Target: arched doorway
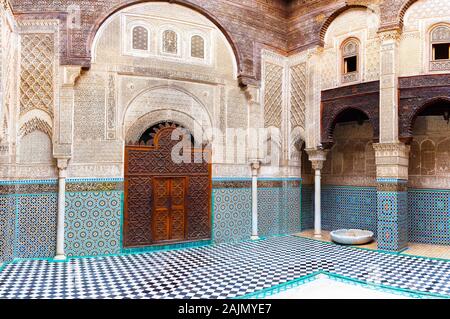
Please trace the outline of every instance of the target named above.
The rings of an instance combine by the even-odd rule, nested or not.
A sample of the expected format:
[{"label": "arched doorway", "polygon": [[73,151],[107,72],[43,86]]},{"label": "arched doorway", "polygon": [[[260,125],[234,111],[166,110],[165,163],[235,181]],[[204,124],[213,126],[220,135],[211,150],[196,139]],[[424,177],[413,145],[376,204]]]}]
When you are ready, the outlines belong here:
[{"label": "arched doorway", "polygon": [[211,218],[210,214],[211,190],[211,175],[210,152],[202,148],[193,148],[194,142],[192,134],[177,123],[167,121],[158,123],[150,127],[136,141],[129,141],[125,148],[125,183],[123,241],[124,248],[154,245],[162,245],[207,239],[211,238]]},{"label": "arched doorway", "polygon": [[352,228],[367,229],[377,233],[377,199],[375,153],[373,146],[374,137],[374,129],[372,123],[366,113],[355,108],[348,108],[337,114],[332,122],[333,126],[329,128],[331,145],[322,172],[323,181],[322,188],[322,227],[326,230],[334,230],[344,228]]},{"label": "arched doorway", "polygon": [[408,214],[409,222],[409,241],[415,242],[450,245],[450,221],[449,217],[450,205],[449,195],[450,185],[450,101],[444,97],[431,100],[423,105],[414,116],[411,122],[412,134],[409,164]]}]

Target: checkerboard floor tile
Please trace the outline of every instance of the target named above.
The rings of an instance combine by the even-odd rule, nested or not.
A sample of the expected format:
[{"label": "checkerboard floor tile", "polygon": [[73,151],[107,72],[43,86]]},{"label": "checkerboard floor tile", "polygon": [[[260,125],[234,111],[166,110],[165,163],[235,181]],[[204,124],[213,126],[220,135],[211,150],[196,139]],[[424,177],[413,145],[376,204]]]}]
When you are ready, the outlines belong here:
[{"label": "checkerboard floor tile", "polygon": [[427,292],[450,298],[450,262],[409,256],[383,253],[340,246],[293,236],[287,236],[258,241],[235,244],[227,244],[180,250],[129,255],[80,259],[72,259],[66,263],[56,263],[43,260],[32,260],[9,264],[0,273],[0,298],[55,299],[73,299],[174,298],[187,299],[210,298],[231,298],[245,295],[308,275],[321,270],[338,275],[395,288],[401,288],[419,292]]}]

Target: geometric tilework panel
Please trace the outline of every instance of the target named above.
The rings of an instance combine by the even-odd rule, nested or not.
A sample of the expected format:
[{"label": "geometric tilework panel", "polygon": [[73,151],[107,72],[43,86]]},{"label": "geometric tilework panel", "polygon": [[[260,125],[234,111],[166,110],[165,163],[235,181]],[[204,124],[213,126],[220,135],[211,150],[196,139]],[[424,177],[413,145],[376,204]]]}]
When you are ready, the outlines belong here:
[{"label": "geometric tilework panel", "polygon": [[409,235],[409,241],[414,242],[445,245],[450,245],[450,191],[408,189],[408,213]]},{"label": "geometric tilework panel", "polygon": [[258,231],[259,235],[265,237],[289,234],[299,232],[301,228],[300,219],[300,204],[301,188],[297,187],[282,187],[278,188],[258,188]]},{"label": "geometric tilework panel", "polygon": [[16,198],[13,196],[0,196],[0,263],[10,261],[14,258],[14,237],[15,215],[15,204]]},{"label": "geometric tilework panel", "polygon": [[377,191],[378,237],[378,249],[392,251],[400,251],[407,247],[408,237],[408,229],[407,192],[395,192]]},{"label": "geometric tilework panel", "polygon": [[314,185],[302,185],[301,194],[302,192],[301,199],[301,231],[306,230],[314,228]]},{"label": "geometric tilework panel", "polygon": [[326,185],[322,187],[321,201],[322,209],[322,229],[330,231],[340,229],[347,229],[352,228],[370,230],[377,236],[377,190],[373,187],[362,187],[332,186]]},{"label": "geometric tilework panel", "polygon": [[105,192],[82,192],[66,193],[65,241],[65,251],[68,256],[92,256],[118,254],[121,249],[121,200],[122,192],[118,191],[109,191]]},{"label": "geometric tilework panel", "polygon": [[56,248],[56,228],[57,206],[57,194],[51,193],[46,194],[34,195],[21,195],[17,197],[16,208],[17,220],[16,231],[15,258],[39,258],[54,257]]},{"label": "geometric tilework panel", "polygon": [[301,187],[288,187],[283,189],[286,200],[285,211],[287,216],[286,220],[286,224],[284,224],[284,228],[281,229],[281,234],[290,234],[297,233],[301,231]]},{"label": "geometric tilework panel", "polygon": [[282,188],[258,188],[258,230],[259,236],[266,237],[281,234],[282,223],[283,221],[281,217],[282,209]]},{"label": "geometric tilework panel", "polygon": [[213,190],[213,238],[215,243],[236,242],[250,239],[252,226],[252,210],[251,206],[252,200],[251,188],[219,188]]}]

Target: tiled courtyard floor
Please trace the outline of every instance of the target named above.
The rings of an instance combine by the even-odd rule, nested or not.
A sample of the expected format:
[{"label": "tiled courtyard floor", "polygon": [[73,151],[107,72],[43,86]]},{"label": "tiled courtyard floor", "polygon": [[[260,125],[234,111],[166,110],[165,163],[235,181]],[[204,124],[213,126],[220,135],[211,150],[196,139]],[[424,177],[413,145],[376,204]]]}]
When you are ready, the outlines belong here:
[{"label": "tiled courtyard floor", "polygon": [[[403,254],[417,256],[421,256],[425,257],[434,258],[450,259],[450,246],[416,243],[408,243],[408,248],[400,253]],[[313,230],[307,230],[296,235],[303,237],[315,239]],[[317,239],[327,242],[331,242],[330,231],[322,231],[322,239]],[[363,248],[377,250],[377,242],[373,242],[368,244],[357,246]]]},{"label": "tiled courtyard floor", "polygon": [[22,261],[6,265],[0,273],[0,298],[228,298],[241,297],[258,291],[287,283],[318,272],[324,272],[367,283],[440,297],[450,298],[450,262],[444,261],[351,248],[294,236],[286,236],[257,241],[160,252],[95,258],[73,259],[66,263],[59,263],[43,260]]}]

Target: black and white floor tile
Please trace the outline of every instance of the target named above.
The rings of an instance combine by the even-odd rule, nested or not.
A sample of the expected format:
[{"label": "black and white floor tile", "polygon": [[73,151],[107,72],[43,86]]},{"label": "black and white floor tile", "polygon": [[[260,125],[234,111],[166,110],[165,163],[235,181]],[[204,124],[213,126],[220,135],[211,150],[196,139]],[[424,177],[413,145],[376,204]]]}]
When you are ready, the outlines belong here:
[{"label": "black and white floor tile", "polygon": [[0,273],[0,298],[60,299],[133,298],[230,298],[242,296],[294,280],[321,270],[347,277],[390,287],[435,294],[444,297],[450,297],[450,262],[395,254],[388,254],[340,246],[292,236],[287,236],[252,242],[212,246],[180,250],[96,258],[73,259],[66,263],[58,263],[42,260],[23,261],[7,265]]}]

